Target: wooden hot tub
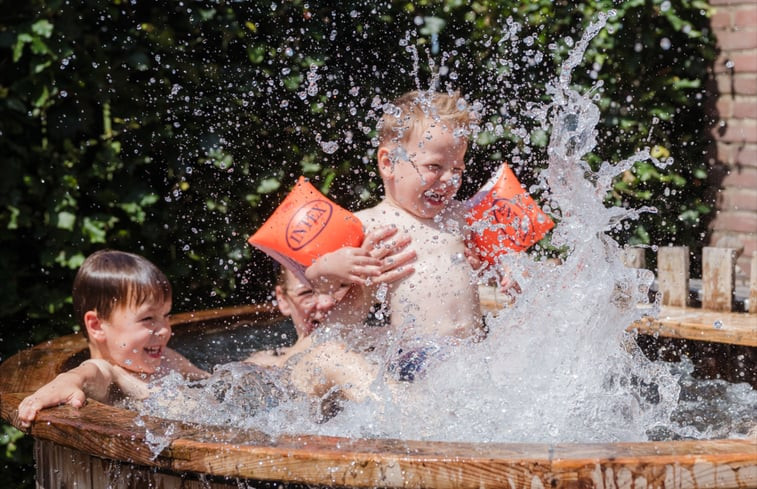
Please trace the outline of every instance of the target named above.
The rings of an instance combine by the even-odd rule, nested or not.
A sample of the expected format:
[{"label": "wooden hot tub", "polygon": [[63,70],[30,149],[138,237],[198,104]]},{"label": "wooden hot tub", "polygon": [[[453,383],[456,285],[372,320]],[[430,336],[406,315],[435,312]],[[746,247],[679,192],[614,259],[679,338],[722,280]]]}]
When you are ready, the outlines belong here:
[{"label": "wooden hot tub", "polygon": [[[155,418],[138,418],[135,413],[92,401],[79,410],[64,406],[43,410],[28,433],[35,438],[38,487],[119,488],[228,488],[269,486],[261,481],[278,481],[270,486],[293,485],[353,487],[516,488],[690,488],[757,488],[757,440],[728,440],[590,444],[524,444],[421,442],[412,440],[358,439],[310,436],[283,436],[272,442],[270,438],[258,432],[179,424]],[[16,354],[0,365],[0,408],[4,419],[17,426],[16,408],[26,395],[87,356],[85,338],[75,334],[52,340]],[[278,319],[270,307],[250,306],[175,315],[173,319],[176,338],[251,322],[265,326]],[[147,431],[161,433],[173,426],[170,444],[154,459],[146,437]],[[747,324],[757,320],[757,315],[749,315]]]}]

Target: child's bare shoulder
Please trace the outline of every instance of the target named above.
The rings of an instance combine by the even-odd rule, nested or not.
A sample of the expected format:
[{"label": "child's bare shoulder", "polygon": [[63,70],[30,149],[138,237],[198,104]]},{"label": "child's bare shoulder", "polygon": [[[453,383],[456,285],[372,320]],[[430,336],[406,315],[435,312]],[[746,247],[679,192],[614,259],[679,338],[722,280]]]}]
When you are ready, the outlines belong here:
[{"label": "child's bare shoulder", "polygon": [[188,379],[193,380],[203,378],[208,376],[208,373],[198,368],[188,359],[178,352],[170,348],[166,348],[164,355],[164,372],[176,371]]},{"label": "child's bare shoulder", "polygon": [[368,229],[380,226],[393,225],[398,224],[398,221],[407,215],[406,211],[394,206],[381,202],[375,206],[356,212],[356,216],[360,219],[364,227]]}]

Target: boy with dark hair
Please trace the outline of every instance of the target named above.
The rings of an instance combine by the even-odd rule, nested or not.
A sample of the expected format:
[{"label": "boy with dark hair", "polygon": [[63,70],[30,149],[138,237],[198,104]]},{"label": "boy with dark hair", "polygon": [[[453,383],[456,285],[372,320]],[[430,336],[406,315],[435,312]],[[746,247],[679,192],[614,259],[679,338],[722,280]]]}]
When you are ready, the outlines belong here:
[{"label": "boy with dark hair", "polygon": [[110,403],[118,397],[146,398],[148,394],[147,383],[174,370],[189,379],[199,379],[208,375],[179,353],[167,347],[171,334],[169,315],[172,299],[171,285],[163,272],[148,260],[138,255],[114,250],[101,250],[90,255],[81,266],[74,281],[72,296],[75,314],[88,341],[90,358],[75,368],[61,374],[21,402],[18,411],[21,424],[28,427],[41,409],[61,404],[69,404],[77,408],[83,406],[87,397]]}]

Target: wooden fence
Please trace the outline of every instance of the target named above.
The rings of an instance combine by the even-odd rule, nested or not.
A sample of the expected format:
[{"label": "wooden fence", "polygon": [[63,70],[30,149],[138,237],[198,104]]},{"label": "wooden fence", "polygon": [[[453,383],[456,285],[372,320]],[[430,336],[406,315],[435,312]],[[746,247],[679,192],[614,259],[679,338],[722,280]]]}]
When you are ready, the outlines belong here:
[{"label": "wooden fence", "polygon": [[[690,252],[687,246],[676,247],[662,247],[657,250],[657,273],[656,288],[661,297],[661,309],[658,317],[648,317],[631,325],[643,333],[675,338],[757,347],[757,251],[753,256],[751,267],[751,278],[748,284],[736,284],[735,269],[737,250],[729,248],[704,247],[702,257],[702,278],[690,278],[689,273]],[[628,266],[645,268],[643,249],[626,250],[625,261]]]}]

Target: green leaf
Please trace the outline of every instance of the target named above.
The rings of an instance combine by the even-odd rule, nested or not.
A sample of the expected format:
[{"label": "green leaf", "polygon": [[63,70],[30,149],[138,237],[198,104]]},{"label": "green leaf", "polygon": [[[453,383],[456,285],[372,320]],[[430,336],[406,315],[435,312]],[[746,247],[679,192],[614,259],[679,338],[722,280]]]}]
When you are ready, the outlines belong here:
[{"label": "green leaf", "polygon": [[47,19],[42,19],[32,24],[31,29],[34,33],[40,36],[47,38],[51,36],[53,29],[53,25]]},{"label": "green leaf", "polygon": [[65,229],[69,231],[73,231],[76,220],[76,216],[72,213],[66,211],[62,211],[57,214],[57,218],[56,227],[60,229]]},{"label": "green leaf", "polygon": [[36,108],[42,107],[45,105],[49,98],[49,92],[46,86],[44,86],[41,93],[40,94],[35,100],[33,104]]},{"label": "green leaf", "polygon": [[279,189],[281,183],[277,178],[271,177],[272,178],[267,178],[260,181],[255,191],[260,194],[269,194]]},{"label": "green leaf", "polygon": [[13,63],[18,62],[21,57],[23,53],[23,49],[24,45],[31,42],[33,38],[28,34],[22,33],[17,36],[16,42],[13,49]]},{"label": "green leaf", "polygon": [[20,211],[17,207],[10,205],[5,207],[10,211],[10,215],[7,226],[7,229],[18,229],[18,216],[20,215]]},{"label": "green leaf", "polygon": [[[85,217],[82,226],[82,233],[88,238],[90,243],[106,243],[106,229],[109,225],[103,221]],[[118,220],[114,216],[112,220]]]}]

